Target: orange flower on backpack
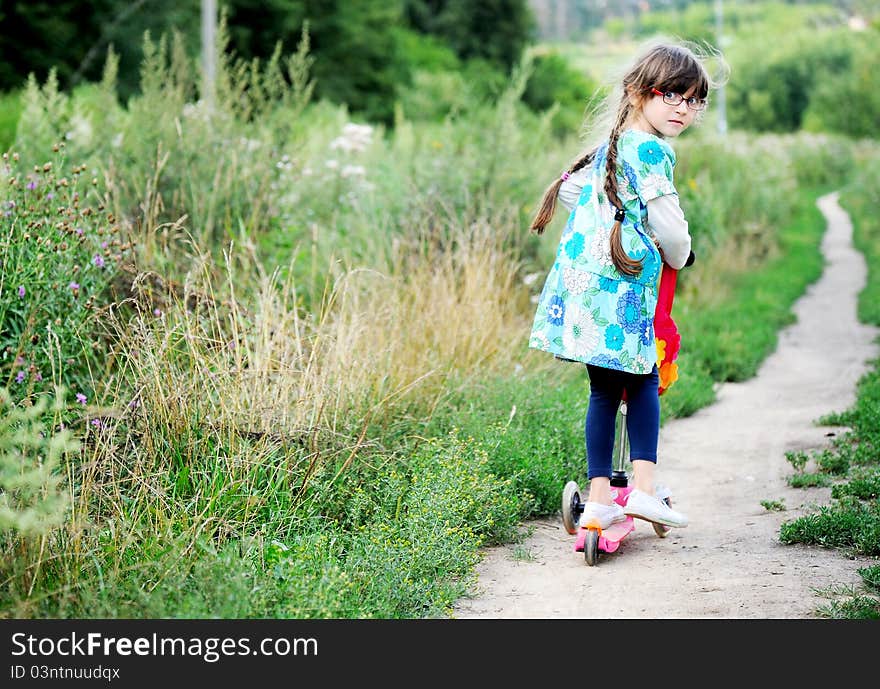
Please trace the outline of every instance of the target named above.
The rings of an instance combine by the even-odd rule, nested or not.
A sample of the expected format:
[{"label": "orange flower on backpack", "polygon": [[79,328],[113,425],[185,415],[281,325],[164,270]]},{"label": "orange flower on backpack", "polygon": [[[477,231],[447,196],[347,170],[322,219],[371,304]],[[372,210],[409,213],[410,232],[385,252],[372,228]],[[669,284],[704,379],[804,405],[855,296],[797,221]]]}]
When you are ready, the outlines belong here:
[{"label": "orange flower on backpack", "polygon": [[661,392],[667,390],[678,378],[678,365],[674,362],[664,362],[659,368],[659,387]]}]

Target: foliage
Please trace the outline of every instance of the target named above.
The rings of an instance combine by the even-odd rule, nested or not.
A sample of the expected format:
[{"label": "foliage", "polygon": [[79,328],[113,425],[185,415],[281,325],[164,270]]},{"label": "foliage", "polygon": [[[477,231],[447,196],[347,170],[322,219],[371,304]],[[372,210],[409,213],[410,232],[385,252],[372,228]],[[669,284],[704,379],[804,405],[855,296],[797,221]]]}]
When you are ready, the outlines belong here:
[{"label": "foliage", "polygon": [[[107,354],[107,342],[100,335],[99,319],[110,285],[131,250],[131,242],[122,237],[115,217],[104,208],[98,181],[84,165],[69,162],[63,142],[44,152],[43,163],[31,167],[24,164],[17,153],[3,155],[4,187],[0,193],[2,211],[0,253],[3,270],[0,279],[0,352],[0,371],[16,402],[61,384],[84,401],[91,396],[94,372]],[[25,114],[29,113],[32,103],[26,95]]]},{"label": "foliage", "polygon": [[14,141],[16,128],[20,117],[22,108],[20,92],[14,91],[0,95],[0,152],[6,152]]},{"label": "foliage", "polygon": [[[4,552],[11,552],[10,544],[18,537],[30,537],[46,533],[62,521],[68,504],[68,497],[61,487],[61,479],[56,470],[65,454],[75,452],[79,446],[68,429],[48,434],[43,419],[49,404],[48,397],[42,394],[33,406],[17,407],[6,389],[0,389],[0,491],[0,542],[5,542]],[[63,408],[64,390],[55,389],[52,411],[57,421]]]},{"label": "foliage", "polygon": [[2,17],[3,37],[0,43],[0,88],[19,88],[32,73],[39,82],[45,81],[54,68],[61,88],[68,90],[79,84],[99,79],[103,60],[111,47],[121,57],[120,92],[123,99],[132,94],[138,81],[138,69],[141,59],[141,39],[146,30],[158,35],[175,27],[187,32],[187,50],[195,55],[199,48],[199,3],[182,3],[172,0],[92,0],[88,12],[82,12],[82,3],[75,0],[58,0],[51,3],[41,2],[16,3],[6,9]]},{"label": "foliage", "polygon": [[491,0],[475,3],[464,0],[403,0],[403,12],[409,26],[419,32],[437,36],[450,46],[460,58],[482,58],[507,72],[519,62],[534,24],[526,0]]},{"label": "foliage", "polygon": [[579,132],[584,122],[588,102],[599,86],[587,76],[573,69],[565,58],[556,51],[535,52],[533,66],[522,99],[524,103],[537,112],[542,112],[555,107],[552,122],[554,133],[561,138],[568,137],[575,133]]}]

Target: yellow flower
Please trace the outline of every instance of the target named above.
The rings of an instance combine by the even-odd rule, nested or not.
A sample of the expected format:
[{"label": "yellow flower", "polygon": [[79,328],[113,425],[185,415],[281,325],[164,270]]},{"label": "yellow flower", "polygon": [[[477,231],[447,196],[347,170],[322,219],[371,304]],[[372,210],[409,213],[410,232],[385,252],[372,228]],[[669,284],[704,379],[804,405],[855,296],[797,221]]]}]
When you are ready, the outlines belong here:
[{"label": "yellow flower", "polygon": [[656,347],[657,351],[658,364],[662,364],[665,359],[666,351],[666,341],[658,338],[655,338]]},{"label": "yellow flower", "polygon": [[688,186],[689,186],[691,190],[696,191],[697,187],[698,186],[695,178],[689,178],[688,181]]}]

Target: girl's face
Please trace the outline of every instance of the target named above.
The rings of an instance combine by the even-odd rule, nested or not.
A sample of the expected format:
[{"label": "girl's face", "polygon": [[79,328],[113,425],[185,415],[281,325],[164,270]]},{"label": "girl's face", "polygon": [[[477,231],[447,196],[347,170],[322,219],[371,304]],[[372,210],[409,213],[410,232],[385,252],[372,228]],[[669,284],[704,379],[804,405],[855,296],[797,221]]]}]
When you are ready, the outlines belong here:
[{"label": "girl's face", "polygon": [[635,103],[636,109],[631,125],[635,129],[648,132],[664,138],[675,138],[691,125],[698,112],[687,106],[687,99],[693,95],[696,87],[692,87],[686,92],[680,95],[684,97],[678,105],[670,105],[665,102],[662,95],[657,95],[650,91],[641,99],[641,104]]}]

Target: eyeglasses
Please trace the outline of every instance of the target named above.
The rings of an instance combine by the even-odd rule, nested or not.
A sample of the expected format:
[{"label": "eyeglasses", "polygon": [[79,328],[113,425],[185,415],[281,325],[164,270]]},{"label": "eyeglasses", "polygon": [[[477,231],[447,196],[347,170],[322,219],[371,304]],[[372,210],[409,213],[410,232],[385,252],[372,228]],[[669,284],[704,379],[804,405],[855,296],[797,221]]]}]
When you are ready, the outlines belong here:
[{"label": "eyeglasses", "polygon": [[670,91],[663,92],[653,87],[650,91],[654,94],[662,97],[664,103],[675,107],[685,101],[688,108],[695,111],[703,111],[707,106],[708,101],[704,98],[698,98],[693,96],[686,99],[680,94]]}]

